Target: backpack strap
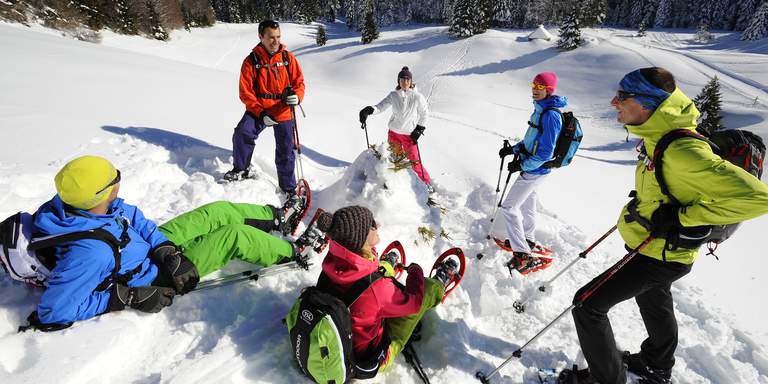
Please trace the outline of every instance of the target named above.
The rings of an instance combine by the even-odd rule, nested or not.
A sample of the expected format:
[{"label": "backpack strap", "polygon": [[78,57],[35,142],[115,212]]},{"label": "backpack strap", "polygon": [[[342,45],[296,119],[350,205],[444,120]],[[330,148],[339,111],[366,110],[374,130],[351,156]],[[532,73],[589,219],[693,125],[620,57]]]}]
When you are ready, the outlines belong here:
[{"label": "backpack strap", "polygon": [[[259,98],[277,100],[282,100],[282,94],[260,93],[258,91],[258,76],[260,68],[266,68],[271,67],[269,63],[265,64],[261,62],[255,52],[251,50],[249,57],[252,65],[253,81],[253,90],[255,95]],[[282,53],[282,61],[274,65],[277,66],[282,66],[286,68],[289,83],[288,87],[290,87],[291,74],[289,57],[287,51],[283,50]]]},{"label": "backpack strap", "polygon": [[533,128],[537,129],[541,129],[542,128],[541,121],[543,117],[546,112],[552,110],[557,111],[561,116],[563,115],[560,109],[555,107],[547,107],[542,110],[542,111],[539,118],[539,123],[537,124],[532,123],[534,122],[528,121],[528,125]]},{"label": "backpack strap", "polygon": [[685,137],[692,137],[704,141],[709,144],[711,148],[717,148],[717,146],[704,136],[697,132],[686,129],[680,129],[669,132],[662,137],[656,145],[654,151],[652,159],[656,179],[663,194],[667,196],[675,205],[681,205],[681,203],[671,194],[663,176],[663,155],[670,144],[677,139]]},{"label": "backpack strap", "polygon": [[255,52],[251,51],[249,55],[251,61],[253,82],[252,86],[254,93],[258,95],[258,77],[259,71],[263,65],[259,60]]},{"label": "backpack strap", "polygon": [[348,308],[375,282],[384,277],[383,273],[379,270],[378,270],[358,280],[350,286],[345,293],[341,294],[338,288],[323,271],[320,273],[316,287],[322,291],[341,299]]}]

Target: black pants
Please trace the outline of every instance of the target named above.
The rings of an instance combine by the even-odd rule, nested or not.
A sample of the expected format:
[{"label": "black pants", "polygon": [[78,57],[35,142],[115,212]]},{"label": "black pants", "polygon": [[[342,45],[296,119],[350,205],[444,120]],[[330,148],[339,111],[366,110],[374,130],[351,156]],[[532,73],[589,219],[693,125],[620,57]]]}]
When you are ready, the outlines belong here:
[{"label": "black pants", "polygon": [[[607,313],[614,305],[634,297],[638,305],[648,336],[641,345],[641,355],[649,365],[655,368],[672,368],[675,362],[674,354],[678,341],[678,329],[673,307],[673,299],[670,291],[671,283],[690,272],[692,266],[673,262],[665,262],[643,255],[637,255],[584,301],[583,305],[575,307],[572,312],[581,347],[593,377],[602,384],[626,383],[626,373],[621,358],[621,352],[617,349],[611,325]],[[580,289],[575,296],[576,298],[591,285],[600,276]]]}]

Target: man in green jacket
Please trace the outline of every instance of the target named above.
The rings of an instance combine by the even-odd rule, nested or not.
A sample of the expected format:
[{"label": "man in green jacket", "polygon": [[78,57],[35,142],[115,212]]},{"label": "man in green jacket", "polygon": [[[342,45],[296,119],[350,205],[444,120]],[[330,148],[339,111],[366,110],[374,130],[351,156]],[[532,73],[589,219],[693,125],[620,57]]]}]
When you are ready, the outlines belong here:
[{"label": "man in green jacket", "polygon": [[[671,370],[675,362],[674,354],[678,341],[678,331],[670,289],[671,283],[689,273],[700,248],[664,247],[678,234],[697,226],[738,223],[768,213],[768,187],[751,174],[714,154],[707,142],[691,137],[683,137],[671,142],[663,157],[664,178],[671,194],[679,201],[679,205],[673,204],[660,188],[654,173],[655,167],[648,156],[638,162],[635,173],[636,198],[624,207],[619,217],[618,228],[627,248],[635,249],[649,237],[654,238],[642,250],[572,312],[582,350],[590,369],[575,373],[580,383],[622,384],[626,382],[626,369],[654,383],[671,383]],[[621,81],[619,90],[611,102],[618,112],[618,120],[632,133],[643,139],[646,153],[653,154],[656,145],[667,132],[682,129],[695,130],[699,113],[692,101],[677,88],[673,75],[663,68],[652,67],[629,72]],[[635,297],[648,334],[642,344],[640,353],[623,355],[617,348],[607,313],[615,304]],[[577,298],[592,283],[577,291]]]}]

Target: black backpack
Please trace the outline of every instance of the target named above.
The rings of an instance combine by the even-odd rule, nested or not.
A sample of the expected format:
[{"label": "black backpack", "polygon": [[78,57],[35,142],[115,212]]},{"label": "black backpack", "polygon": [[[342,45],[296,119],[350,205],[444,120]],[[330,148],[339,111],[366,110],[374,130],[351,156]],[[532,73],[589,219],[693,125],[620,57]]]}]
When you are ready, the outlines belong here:
[{"label": "black backpack", "polygon": [[[540,120],[548,110],[552,110],[556,111],[561,115],[562,121],[562,126],[556,142],[553,154],[553,159],[543,164],[544,168],[557,168],[569,165],[572,161],[579,146],[583,138],[583,132],[579,120],[574,116],[572,112],[562,112],[557,108],[549,107],[542,111]],[[536,129],[541,129],[541,124],[534,124],[529,120],[528,125]]]},{"label": "black backpack", "polygon": [[[670,200],[673,204],[682,205],[670,192],[663,176],[662,158],[665,151],[674,140],[684,137],[692,137],[707,142],[715,154],[745,170],[759,179],[762,175],[764,158],[766,153],[766,147],[761,138],[753,133],[745,130],[720,130],[706,136],[701,133],[685,129],[670,131],[660,139],[655,148],[652,159],[655,170],[655,177],[662,191]],[[686,231],[682,231],[676,246],[686,248],[696,248],[703,244],[711,242],[715,244],[714,247],[710,247],[710,252],[714,251],[716,245],[728,239],[739,227],[740,223],[724,225],[714,225],[691,227]]]}]

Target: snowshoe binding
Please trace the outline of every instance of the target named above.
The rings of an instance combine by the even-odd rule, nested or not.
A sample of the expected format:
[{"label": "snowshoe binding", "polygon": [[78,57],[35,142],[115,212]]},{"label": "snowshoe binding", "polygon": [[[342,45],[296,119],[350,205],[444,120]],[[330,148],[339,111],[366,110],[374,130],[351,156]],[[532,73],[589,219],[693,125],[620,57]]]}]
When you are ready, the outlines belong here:
[{"label": "snowshoe binding", "polygon": [[451,248],[440,255],[434,263],[429,276],[437,279],[443,283],[445,287],[445,293],[441,302],[444,302],[448,295],[458,286],[464,275],[466,267],[466,259],[463,251],[459,248]]},{"label": "snowshoe binding", "polygon": [[309,255],[311,251],[318,253],[322,253],[328,243],[328,239],[325,233],[319,229],[317,222],[320,215],[324,212],[322,209],[318,208],[312,219],[303,233],[293,242],[294,248],[294,257],[296,261],[306,269],[308,268]]},{"label": "snowshoe binding", "polygon": [[[529,239],[526,239],[527,244],[528,244],[532,254],[534,254],[550,258],[553,253],[551,249],[533,241]],[[515,252],[511,246],[510,240],[508,239],[501,240],[500,238],[492,237],[496,245],[503,250],[509,252]]]},{"label": "snowshoe binding", "polygon": [[405,267],[407,264],[405,252],[402,245],[399,241],[395,240],[386,247],[378,260],[390,263],[393,267],[394,273],[394,277],[398,280],[405,270]]},{"label": "snowshoe binding", "polygon": [[520,252],[514,252],[512,258],[506,264],[510,274],[510,276],[514,277],[514,270],[524,276],[532,272],[535,272],[549,267],[552,263],[552,258],[533,256],[529,254]]},{"label": "snowshoe binding", "polygon": [[306,216],[311,204],[311,191],[306,181],[302,178],[297,185],[295,191],[287,193],[286,200],[282,207],[278,210],[275,217],[276,225],[281,233],[285,236],[291,235],[295,235],[300,223]]}]

